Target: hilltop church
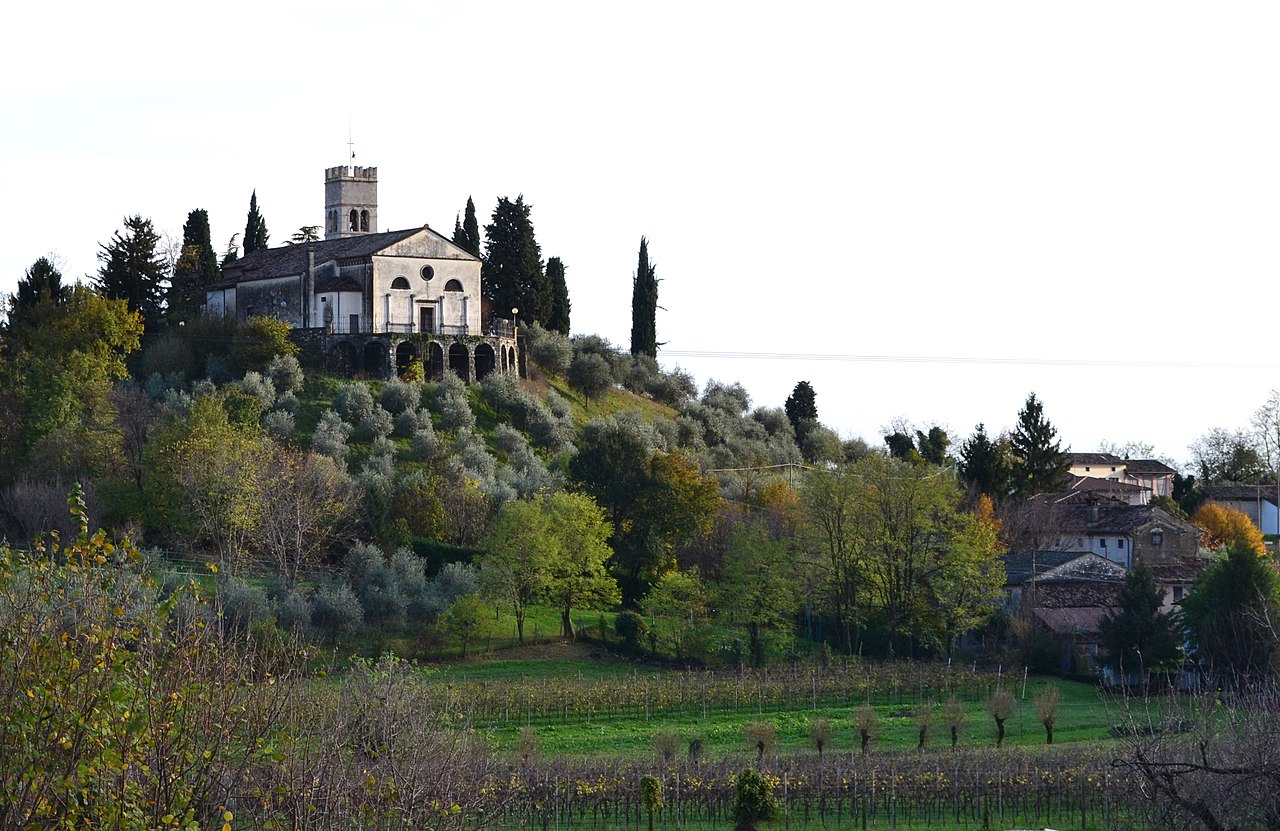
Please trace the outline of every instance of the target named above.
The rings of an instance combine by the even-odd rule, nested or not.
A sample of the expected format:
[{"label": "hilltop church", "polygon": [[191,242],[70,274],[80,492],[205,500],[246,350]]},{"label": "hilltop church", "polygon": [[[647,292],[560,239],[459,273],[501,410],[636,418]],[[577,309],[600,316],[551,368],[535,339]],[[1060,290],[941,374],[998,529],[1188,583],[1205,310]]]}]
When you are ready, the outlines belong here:
[{"label": "hilltop church", "polygon": [[422,360],[428,379],[440,379],[446,367],[471,382],[495,370],[513,371],[517,364],[513,321],[485,317],[481,297],[481,261],[429,227],[378,232],[377,167],[339,166],[325,170],[325,239],[253,252],[223,267],[223,279],[206,290],[206,314],[243,320],[256,316],[271,316],[291,323],[295,339],[332,373],[389,377],[393,368],[402,372],[415,360]]}]

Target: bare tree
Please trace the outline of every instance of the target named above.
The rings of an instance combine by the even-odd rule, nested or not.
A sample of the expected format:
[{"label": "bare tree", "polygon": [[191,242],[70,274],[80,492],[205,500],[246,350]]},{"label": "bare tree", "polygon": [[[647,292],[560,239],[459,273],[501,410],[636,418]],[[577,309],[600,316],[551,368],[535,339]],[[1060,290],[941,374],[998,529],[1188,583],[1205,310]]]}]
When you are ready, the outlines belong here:
[{"label": "bare tree", "polygon": [[994,720],[997,730],[997,747],[1002,747],[1005,736],[1006,722],[1013,714],[1016,708],[1016,700],[1008,690],[1000,689],[995,692],[986,699],[985,705],[988,713]]},{"label": "bare tree", "polygon": [[341,467],[328,456],[277,446],[273,452],[273,462],[264,472],[266,480],[262,489],[262,509],[256,537],[257,545],[276,565],[281,575],[290,583],[296,582],[303,567],[320,561],[324,553],[345,536],[352,526],[358,501],[355,484]]}]

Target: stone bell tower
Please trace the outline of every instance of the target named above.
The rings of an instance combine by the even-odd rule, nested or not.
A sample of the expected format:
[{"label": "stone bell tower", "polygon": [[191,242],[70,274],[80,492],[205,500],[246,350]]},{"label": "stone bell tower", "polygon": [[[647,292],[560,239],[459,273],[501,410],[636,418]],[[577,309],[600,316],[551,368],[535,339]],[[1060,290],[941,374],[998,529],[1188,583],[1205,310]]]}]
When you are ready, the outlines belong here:
[{"label": "stone bell tower", "polygon": [[325,169],[325,239],[337,239],[377,232],[377,167],[343,166]]}]

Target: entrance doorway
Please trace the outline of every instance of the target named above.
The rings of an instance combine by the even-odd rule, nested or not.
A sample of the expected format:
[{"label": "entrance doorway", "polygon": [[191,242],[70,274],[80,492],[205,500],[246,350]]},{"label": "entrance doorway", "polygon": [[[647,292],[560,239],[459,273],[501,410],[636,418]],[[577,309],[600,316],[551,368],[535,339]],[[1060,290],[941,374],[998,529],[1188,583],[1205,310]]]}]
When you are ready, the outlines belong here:
[{"label": "entrance doorway", "polygon": [[419,309],[419,331],[423,333],[433,333],[435,328],[434,324],[435,318],[435,311],[434,307],[428,306],[421,306]]}]

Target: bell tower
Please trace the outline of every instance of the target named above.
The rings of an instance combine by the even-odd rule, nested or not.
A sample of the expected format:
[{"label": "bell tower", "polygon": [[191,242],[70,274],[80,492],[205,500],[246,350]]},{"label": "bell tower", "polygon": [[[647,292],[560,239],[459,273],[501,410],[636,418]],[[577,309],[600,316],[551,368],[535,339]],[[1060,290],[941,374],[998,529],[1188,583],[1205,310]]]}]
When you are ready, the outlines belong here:
[{"label": "bell tower", "polygon": [[343,166],[325,169],[325,239],[337,239],[377,232],[377,167]]}]

